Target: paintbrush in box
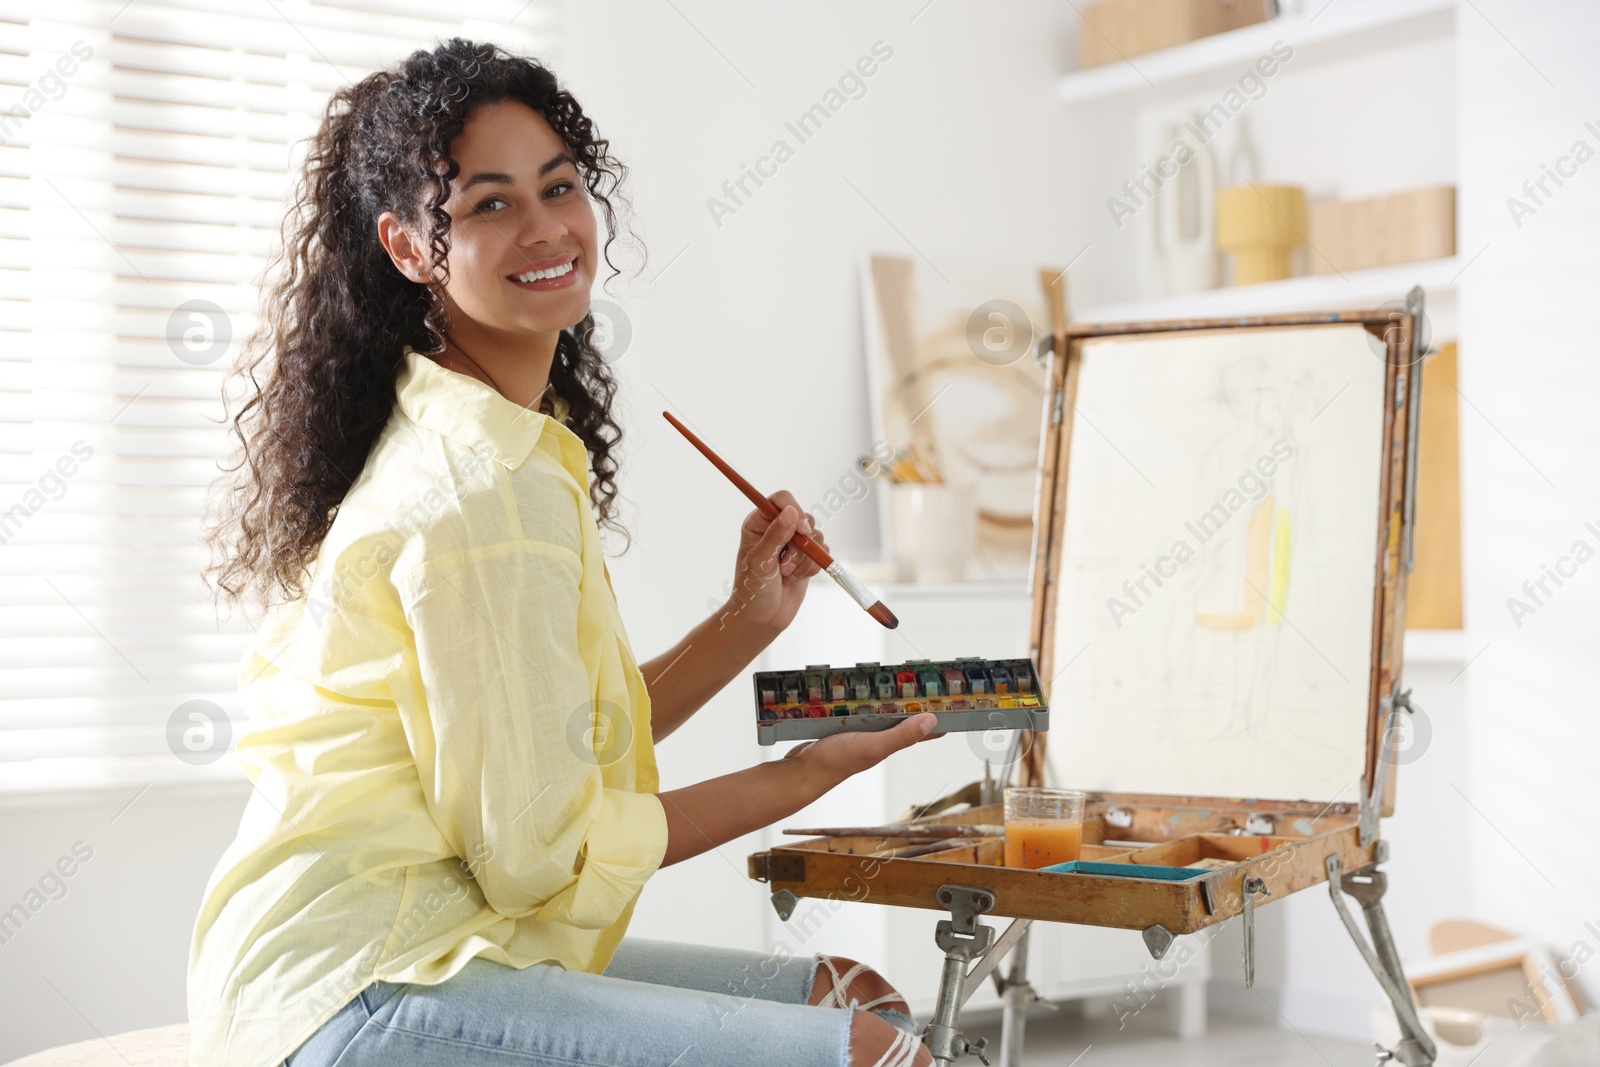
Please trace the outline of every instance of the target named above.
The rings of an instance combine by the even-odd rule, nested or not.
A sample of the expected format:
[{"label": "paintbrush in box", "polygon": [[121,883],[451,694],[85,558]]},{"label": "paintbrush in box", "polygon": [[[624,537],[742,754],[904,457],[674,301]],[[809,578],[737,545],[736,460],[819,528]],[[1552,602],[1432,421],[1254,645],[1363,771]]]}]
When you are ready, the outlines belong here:
[{"label": "paintbrush in box", "polygon": [[958,838],[941,840],[936,842],[897,847],[877,858],[889,858],[910,859],[943,852],[972,848],[981,843],[980,839],[970,838],[962,839]]},{"label": "paintbrush in box", "polygon": [[781,832],[785,834],[805,836],[861,836],[934,839],[965,837],[1004,837],[1004,824],[914,823],[894,823],[877,826],[856,827],[784,828]]}]

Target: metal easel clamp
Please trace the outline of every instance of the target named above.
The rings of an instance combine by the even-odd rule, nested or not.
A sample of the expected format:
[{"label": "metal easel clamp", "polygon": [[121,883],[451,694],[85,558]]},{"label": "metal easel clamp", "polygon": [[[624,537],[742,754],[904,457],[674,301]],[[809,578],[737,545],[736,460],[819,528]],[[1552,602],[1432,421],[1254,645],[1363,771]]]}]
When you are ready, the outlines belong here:
[{"label": "metal easel clamp", "polygon": [[949,884],[941,885],[937,893],[938,902],[951,911],[952,918],[940,921],[936,929],[936,943],[947,953],[960,950],[966,953],[968,959],[981,953],[989,947],[994,930],[978,922],[978,916],[993,908],[995,901],[994,893],[989,889]]},{"label": "metal easel clamp", "polygon": [[1363,847],[1372,844],[1377,835],[1387,778],[1387,767],[1392,763],[1401,725],[1401,712],[1411,713],[1419,709],[1411,700],[1411,691],[1406,689],[1382,698],[1380,706],[1385,717],[1385,725],[1372,783],[1362,777],[1358,826],[1358,842]]},{"label": "metal easel clamp", "polygon": [[1255,973],[1254,898],[1257,895],[1271,896],[1271,890],[1263,878],[1251,874],[1245,876],[1241,883],[1243,927],[1242,931],[1243,955],[1246,988],[1253,988]]},{"label": "metal easel clamp", "polygon": [[940,920],[936,928],[936,944],[946,953],[933,1018],[924,1031],[924,1042],[929,1049],[936,1067],[949,1067],[958,1058],[973,1052],[988,1067],[990,1062],[984,1054],[987,1044],[986,1038],[970,1043],[956,1026],[960,1008],[964,1002],[968,961],[990,949],[994,935],[994,929],[979,922],[977,917],[995,907],[996,897],[991,889],[944,883],[936,892],[937,902],[951,912],[951,919]]},{"label": "metal easel clamp", "polygon": [[[1432,1067],[1437,1054],[1436,1047],[1422,1026],[1381,903],[1387,887],[1385,874],[1377,869],[1377,862],[1358,871],[1344,873],[1339,855],[1330,853],[1324,862],[1331,898],[1344,926],[1390,1001],[1402,1033],[1402,1039],[1393,1050],[1377,1047],[1379,1065],[1394,1059],[1407,1067]],[[1371,940],[1363,936],[1343,897],[1345,893],[1353,896],[1362,906]],[[1387,857],[1387,849],[1380,849],[1379,861]]]}]

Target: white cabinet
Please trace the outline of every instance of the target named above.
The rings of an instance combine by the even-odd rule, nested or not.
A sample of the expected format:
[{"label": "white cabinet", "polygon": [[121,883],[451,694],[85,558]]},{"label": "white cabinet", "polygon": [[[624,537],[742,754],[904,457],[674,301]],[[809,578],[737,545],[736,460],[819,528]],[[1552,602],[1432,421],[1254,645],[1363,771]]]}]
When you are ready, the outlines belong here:
[{"label": "white cabinet", "polygon": [[[1030,596],[1024,582],[929,586],[874,583],[874,588],[901,620],[897,630],[884,630],[827,578],[812,581],[803,610],[789,629],[769,647],[752,670],[798,669],[813,663],[846,665],[861,661],[891,662],[916,658],[1027,656]],[[1029,977],[1044,1000],[1111,996],[1113,1011],[1136,1011],[1163,988],[1172,991],[1159,999],[1179,1003],[1175,1018],[1184,1034],[1204,1029],[1204,986],[1210,975],[1209,946],[1188,938],[1187,952],[1174,947],[1162,963],[1152,960],[1138,932],[1037,922],[1031,930]],[[787,945],[797,954],[818,951],[847,955],[876,967],[903,992],[919,1020],[930,1016],[944,957],[933,941],[940,912],[835,901],[803,901],[787,924],[768,909],[769,943]],[[847,782],[811,806],[765,832],[764,847],[798,839],[780,834],[781,827],[876,823],[897,818],[909,805],[927,802],[984,776],[984,734],[955,733],[920,743]],[[999,1007],[993,983],[989,981],[968,1000],[968,1009]],[[793,743],[780,743],[763,752],[767,759],[780,758]],[[999,932],[1011,921],[1002,917],[987,920]],[[1005,752],[987,757],[998,765]]]}]

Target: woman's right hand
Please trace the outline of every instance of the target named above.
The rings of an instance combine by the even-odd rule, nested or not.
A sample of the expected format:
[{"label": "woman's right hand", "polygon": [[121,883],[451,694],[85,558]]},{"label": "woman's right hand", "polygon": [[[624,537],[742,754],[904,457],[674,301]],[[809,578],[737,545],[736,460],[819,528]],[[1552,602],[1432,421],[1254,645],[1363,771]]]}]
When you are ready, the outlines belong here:
[{"label": "woman's right hand", "polygon": [[814,767],[834,781],[839,782],[876,765],[893,753],[929,738],[944,736],[944,732],[927,733],[937,728],[937,716],[930,712],[923,712],[912,716],[888,729],[847,731],[804,742],[789,750],[782,758],[797,760]]}]

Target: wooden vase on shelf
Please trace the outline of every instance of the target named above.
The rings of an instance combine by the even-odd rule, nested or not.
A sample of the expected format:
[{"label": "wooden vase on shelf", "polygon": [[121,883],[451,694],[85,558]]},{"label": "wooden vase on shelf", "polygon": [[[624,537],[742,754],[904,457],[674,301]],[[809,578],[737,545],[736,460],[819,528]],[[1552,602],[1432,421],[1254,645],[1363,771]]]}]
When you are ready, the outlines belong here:
[{"label": "wooden vase on shelf", "polygon": [[1307,209],[1304,189],[1299,186],[1248,184],[1219,189],[1216,195],[1215,223],[1217,247],[1233,257],[1233,285],[1247,285],[1291,277],[1291,254],[1303,242],[1307,223]]}]

